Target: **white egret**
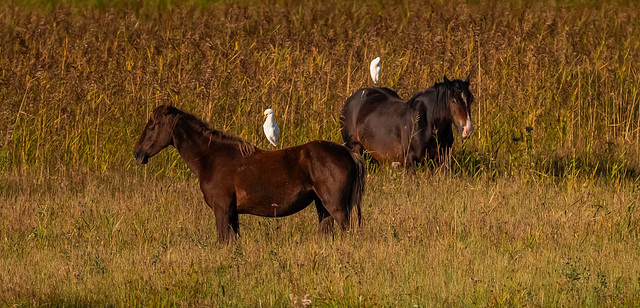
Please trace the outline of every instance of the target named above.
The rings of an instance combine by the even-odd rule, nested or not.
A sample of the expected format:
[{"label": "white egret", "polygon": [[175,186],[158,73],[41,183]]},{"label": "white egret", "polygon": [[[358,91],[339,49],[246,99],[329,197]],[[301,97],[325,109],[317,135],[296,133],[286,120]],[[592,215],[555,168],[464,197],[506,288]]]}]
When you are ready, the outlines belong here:
[{"label": "white egret", "polygon": [[373,59],[370,64],[370,74],[374,84],[377,84],[379,80],[381,71],[381,59],[382,58],[378,57],[374,59]]},{"label": "white egret", "polygon": [[270,144],[276,147],[278,139],[279,129],[278,125],[276,123],[273,118],[274,114],[274,109],[266,109],[263,113],[266,119],[263,125],[263,130]]}]

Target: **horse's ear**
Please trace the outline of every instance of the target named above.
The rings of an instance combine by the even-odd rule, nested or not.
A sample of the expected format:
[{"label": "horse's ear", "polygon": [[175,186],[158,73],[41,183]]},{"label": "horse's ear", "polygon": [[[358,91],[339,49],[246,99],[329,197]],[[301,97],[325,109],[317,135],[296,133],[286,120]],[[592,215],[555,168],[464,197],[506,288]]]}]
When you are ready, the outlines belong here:
[{"label": "horse's ear", "polygon": [[451,82],[446,76],[445,74],[444,76],[444,82],[448,87],[450,83]]},{"label": "horse's ear", "polygon": [[469,84],[470,80],[470,73],[469,73],[465,80],[465,83]]},{"label": "horse's ear", "polygon": [[162,109],[162,114],[164,115],[168,115],[173,108],[174,108],[172,104],[167,104],[169,105],[164,105]]},{"label": "horse's ear", "polygon": [[156,107],[153,112],[154,117],[163,116],[168,114],[170,109],[170,106],[166,105],[161,105],[157,107]]}]

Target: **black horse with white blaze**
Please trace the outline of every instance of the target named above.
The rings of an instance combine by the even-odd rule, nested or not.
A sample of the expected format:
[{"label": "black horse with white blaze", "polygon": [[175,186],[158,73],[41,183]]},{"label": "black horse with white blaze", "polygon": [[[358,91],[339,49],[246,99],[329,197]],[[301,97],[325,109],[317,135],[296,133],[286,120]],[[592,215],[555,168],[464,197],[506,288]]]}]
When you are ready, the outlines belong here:
[{"label": "black horse with white blaze", "polygon": [[366,149],[376,161],[398,162],[410,169],[428,159],[438,161],[447,155],[454,141],[452,124],[456,126],[462,138],[467,138],[474,132],[471,117],[471,107],[474,97],[469,88],[469,77],[464,80],[449,80],[445,75],[443,83],[436,83],[428,89],[415,95],[407,101],[403,100],[393,90],[386,88],[366,88],[358,90],[348,98],[341,112],[341,133],[346,146],[352,150],[362,154]]}]

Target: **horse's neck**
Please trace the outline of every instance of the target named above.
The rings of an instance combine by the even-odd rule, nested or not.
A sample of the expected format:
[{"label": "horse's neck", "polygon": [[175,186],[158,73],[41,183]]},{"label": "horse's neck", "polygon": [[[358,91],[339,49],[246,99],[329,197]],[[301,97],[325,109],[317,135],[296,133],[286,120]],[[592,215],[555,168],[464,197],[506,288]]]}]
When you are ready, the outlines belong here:
[{"label": "horse's neck", "polygon": [[213,140],[209,134],[204,134],[190,123],[184,123],[184,125],[176,125],[173,132],[173,144],[191,171],[199,177],[201,171],[202,165],[206,158],[210,157],[213,153],[213,144],[218,140]]},{"label": "horse's neck", "polygon": [[451,112],[449,108],[449,102],[446,100],[450,99],[446,93],[440,91],[445,91],[446,90],[437,90],[430,94],[425,102],[427,109],[427,113],[431,124],[435,126],[450,125],[452,121],[451,118]]},{"label": "horse's neck", "polygon": [[437,103],[433,115],[433,121],[432,121],[434,126],[439,127],[450,125],[452,124],[451,112],[450,111],[447,104],[443,105],[445,106],[438,104]]}]

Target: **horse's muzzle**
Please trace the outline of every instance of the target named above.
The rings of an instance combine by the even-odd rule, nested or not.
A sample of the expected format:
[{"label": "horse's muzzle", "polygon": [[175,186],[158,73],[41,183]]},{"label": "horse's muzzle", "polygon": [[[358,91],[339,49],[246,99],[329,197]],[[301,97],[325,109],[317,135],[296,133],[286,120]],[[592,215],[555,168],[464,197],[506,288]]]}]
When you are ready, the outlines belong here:
[{"label": "horse's muzzle", "polygon": [[142,164],[146,164],[148,161],[149,156],[145,153],[142,151],[137,151],[133,153],[134,155],[134,157],[138,163]]},{"label": "horse's muzzle", "polygon": [[460,129],[460,134],[463,139],[470,137],[473,133],[474,130],[472,121],[470,117],[467,117],[467,119],[465,123]]},{"label": "horse's muzzle", "polygon": [[462,129],[461,133],[461,137],[465,139],[471,136],[472,135],[474,130],[472,126],[464,126]]}]

